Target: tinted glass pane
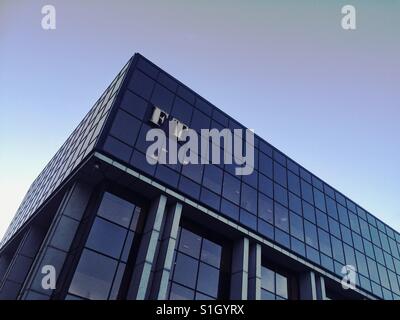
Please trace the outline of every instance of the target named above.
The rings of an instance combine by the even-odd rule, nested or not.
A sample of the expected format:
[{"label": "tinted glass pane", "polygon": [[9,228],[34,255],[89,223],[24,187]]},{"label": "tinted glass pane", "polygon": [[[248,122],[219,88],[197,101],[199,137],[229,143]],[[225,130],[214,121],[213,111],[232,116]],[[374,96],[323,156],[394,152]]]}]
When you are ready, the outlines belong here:
[{"label": "tinted glass pane", "polygon": [[314,223],[316,222],[315,216],[315,212],[314,207],[309,204],[308,203],[303,201],[303,214],[304,218],[305,218],[310,221]]},{"label": "tinted glass pane", "polygon": [[315,248],[318,249],[318,245],[317,232],[315,225],[312,224],[307,221],[304,221],[305,235],[305,237],[306,243]]},{"label": "tinted glass pane", "polygon": [[289,193],[289,208],[290,210],[295,212],[299,214],[300,216],[302,213],[302,208],[301,199],[295,195],[290,192]]},{"label": "tinted glass pane", "polygon": [[271,270],[270,269],[263,266],[261,268],[261,287],[266,290],[273,292],[275,292],[275,279],[274,277],[275,273]]},{"label": "tinted glass pane", "polygon": [[325,254],[329,256],[332,256],[330,243],[329,234],[321,229],[318,229],[319,242],[320,250]]},{"label": "tinted glass pane", "polygon": [[115,258],[119,258],[122,250],[127,232],[127,230],[109,222],[100,218],[96,218],[91,229],[86,245],[86,247],[93,249],[100,252],[111,256]]},{"label": "tinted glass pane", "polygon": [[191,288],[195,288],[196,280],[198,265],[198,261],[192,258],[182,254],[178,252],[176,259],[176,263],[174,269],[174,273],[173,280],[179,283]]},{"label": "tinted glass pane", "polygon": [[325,197],[323,193],[317,189],[315,188],[313,188],[314,196],[315,206],[320,210],[324,212],[326,212],[325,199]]},{"label": "tinted glass pane", "polygon": [[344,255],[342,246],[342,242],[334,237],[331,236],[332,247],[333,251],[333,258],[338,261],[342,263],[344,263]]},{"label": "tinted glass pane", "polygon": [[210,165],[205,166],[203,181],[203,185],[210,189],[211,190],[219,194],[220,194],[221,190],[222,182],[222,170],[216,166]]},{"label": "tinted glass pane", "polygon": [[186,229],[182,228],[181,231],[179,245],[179,251],[180,251],[189,255],[196,258],[200,257],[201,237],[197,235]]},{"label": "tinted glass pane", "polygon": [[273,184],[272,180],[261,174],[259,174],[259,191],[263,193],[272,198],[273,196]]},{"label": "tinted glass pane", "polygon": [[295,237],[301,240],[304,240],[303,223],[303,219],[297,215],[293,213],[291,213],[290,216],[290,233]]},{"label": "tinted glass pane", "polygon": [[338,219],[338,217],[336,203],[335,201],[328,197],[326,197],[326,199],[327,211],[328,215],[335,219]]},{"label": "tinted glass pane", "polygon": [[243,183],[242,185],[241,202],[241,206],[248,211],[253,213],[256,214],[257,212],[257,190]]},{"label": "tinted glass pane", "polygon": [[312,186],[308,183],[303,180],[301,180],[301,186],[302,194],[302,198],[309,202],[309,203],[313,204],[313,195]]},{"label": "tinted glass pane", "polygon": [[218,268],[220,267],[221,255],[222,247],[219,245],[204,238],[202,247],[201,260]]},{"label": "tinted glass pane", "polygon": [[275,225],[281,229],[285,231],[287,231],[289,230],[288,215],[288,210],[282,206],[275,202]]},{"label": "tinted glass pane", "polygon": [[259,217],[271,223],[273,223],[273,201],[269,197],[262,195],[264,194],[259,193],[259,202],[258,213]]},{"label": "tinted glass pane", "polygon": [[288,206],[288,197],[287,190],[279,185],[275,183],[274,186],[274,199],[280,203],[285,206]]},{"label": "tinted glass pane", "polygon": [[201,291],[201,292],[213,297],[217,297],[219,284],[219,270],[203,263],[200,263],[198,283],[197,286],[197,290]]},{"label": "tinted glass pane", "polygon": [[274,162],[274,178],[276,182],[285,187],[287,186],[286,168],[276,162]]},{"label": "tinted glass pane", "polygon": [[193,300],[194,296],[194,291],[184,287],[175,283],[172,283],[171,287],[170,296],[170,300]]},{"label": "tinted glass pane", "polygon": [[90,299],[99,300],[107,299],[115,272],[117,267],[117,262],[114,260],[85,249],[82,254],[70,286],[69,292],[76,295]]},{"label": "tinted glass pane", "polygon": [[135,209],[135,205],[125,200],[110,193],[106,192],[104,195],[98,210],[98,215],[112,221],[125,227],[128,227],[134,210]]},{"label": "tinted glass pane", "polygon": [[288,172],[288,189],[292,192],[299,196],[300,196],[300,180],[298,176],[290,172]]},{"label": "tinted glass pane", "polygon": [[272,178],[272,159],[262,153],[259,153],[259,170],[260,172],[268,177]]},{"label": "tinted glass pane", "polygon": [[240,180],[236,179],[231,175],[226,173],[224,174],[223,191],[223,197],[237,204],[239,204],[240,192]]},{"label": "tinted glass pane", "polygon": [[281,275],[278,273],[276,273],[276,294],[286,299],[288,298],[288,289],[287,278],[282,275]]}]

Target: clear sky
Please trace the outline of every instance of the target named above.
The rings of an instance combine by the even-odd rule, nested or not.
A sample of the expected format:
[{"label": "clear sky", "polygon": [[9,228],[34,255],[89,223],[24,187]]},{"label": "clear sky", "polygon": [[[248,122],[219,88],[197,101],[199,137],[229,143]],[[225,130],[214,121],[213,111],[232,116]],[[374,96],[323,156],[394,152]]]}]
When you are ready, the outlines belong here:
[{"label": "clear sky", "polygon": [[[141,53],[226,112],[247,126],[279,149],[400,232],[400,125],[400,1],[392,0],[370,1],[265,1],[209,1],[171,0],[154,1],[0,0],[0,237],[3,234],[30,184],[39,173],[128,59],[135,52]],[[357,11],[357,31],[346,31],[341,28],[341,7],[346,4],[353,4]],[[46,31],[41,28],[41,7],[50,3],[56,7],[56,30]]]}]

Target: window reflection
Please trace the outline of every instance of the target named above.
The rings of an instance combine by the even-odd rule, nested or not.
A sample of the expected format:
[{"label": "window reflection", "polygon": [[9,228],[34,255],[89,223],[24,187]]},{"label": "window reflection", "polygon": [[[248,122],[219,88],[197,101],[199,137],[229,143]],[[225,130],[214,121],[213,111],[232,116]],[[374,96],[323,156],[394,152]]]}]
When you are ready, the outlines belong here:
[{"label": "window reflection", "polygon": [[215,299],[219,296],[221,277],[221,268],[222,246],[191,231],[186,228],[180,227],[179,236],[175,251],[173,271],[171,273],[169,299],[194,299],[194,298],[203,300],[208,299]]},{"label": "window reflection", "polygon": [[138,219],[141,212],[141,208],[111,193],[105,192],[92,225],[78,264],[69,288],[68,293],[81,298],[98,300],[117,299],[124,272],[135,234]]},{"label": "window reflection", "polygon": [[276,270],[266,266],[262,265],[261,268],[261,300],[288,300],[289,296],[288,277],[282,273]]}]

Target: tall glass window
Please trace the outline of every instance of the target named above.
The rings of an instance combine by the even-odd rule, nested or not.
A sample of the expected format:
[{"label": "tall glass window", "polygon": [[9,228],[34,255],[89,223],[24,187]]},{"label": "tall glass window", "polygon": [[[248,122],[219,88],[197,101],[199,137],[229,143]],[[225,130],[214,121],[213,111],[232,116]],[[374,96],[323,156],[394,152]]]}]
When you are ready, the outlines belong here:
[{"label": "tall glass window", "polygon": [[285,273],[281,272],[269,267],[262,265],[261,268],[261,300],[289,300],[289,282],[288,277]]},{"label": "tall glass window", "polygon": [[68,297],[78,299],[109,300],[117,299],[121,283],[124,273],[126,265],[135,235],[137,223],[141,212],[141,208],[111,193],[105,192],[92,225],[87,239],[68,291]]},{"label": "tall glass window", "polygon": [[222,245],[208,239],[182,226],[179,231],[179,235],[174,254],[174,263],[169,284],[169,300],[191,300],[195,299],[202,300],[211,300],[221,298],[221,289],[220,285],[222,281],[222,253],[223,249]]}]

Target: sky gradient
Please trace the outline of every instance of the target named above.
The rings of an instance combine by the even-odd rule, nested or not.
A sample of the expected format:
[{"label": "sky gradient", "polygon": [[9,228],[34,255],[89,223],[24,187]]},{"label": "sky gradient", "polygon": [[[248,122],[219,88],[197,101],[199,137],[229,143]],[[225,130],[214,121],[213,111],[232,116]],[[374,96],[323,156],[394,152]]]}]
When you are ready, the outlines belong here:
[{"label": "sky gradient", "polygon": [[[139,52],[246,126],[254,129],[256,133],[383,221],[400,231],[400,208],[398,201],[400,190],[400,36],[400,1],[203,1],[103,1],[97,0],[77,1],[1,0],[0,8],[0,237],[4,233],[29,186],[126,62],[135,52]],[[341,28],[341,7],[346,4],[355,5],[357,12],[357,31],[346,31]],[[41,28],[41,7],[50,3],[56,7],[57,30],[46,31]]]}]

